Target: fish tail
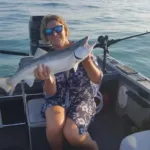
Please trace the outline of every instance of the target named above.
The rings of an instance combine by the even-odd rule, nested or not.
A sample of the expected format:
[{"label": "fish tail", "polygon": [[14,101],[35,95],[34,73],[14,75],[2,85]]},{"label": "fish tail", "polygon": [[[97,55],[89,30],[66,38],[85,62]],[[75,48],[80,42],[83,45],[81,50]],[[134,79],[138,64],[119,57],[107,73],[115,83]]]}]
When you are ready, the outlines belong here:
[{"label": "fish tail", "polygon": [[6,92],[10,94],[8,95],[12,95],[13,92],[15,88],[15,86],[13,86],[7,83],[8,79],[9,78],[0,78],[0,88],[4,90]]}]

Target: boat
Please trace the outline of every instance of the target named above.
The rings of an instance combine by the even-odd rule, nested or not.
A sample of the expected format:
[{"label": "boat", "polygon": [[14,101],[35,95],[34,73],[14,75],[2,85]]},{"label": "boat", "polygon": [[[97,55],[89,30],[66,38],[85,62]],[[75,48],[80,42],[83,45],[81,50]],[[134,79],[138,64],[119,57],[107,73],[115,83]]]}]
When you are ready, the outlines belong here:
[{"label": "boat", "polygon": [[[123,141],[127,141],[126,139],[131,136],[140,133],[146,133],[150,131],[150,79],[141,74],[135,70],[123,64],[108,54],[108,46],[112,43],[117,42],[113,40],[108,41],[108,36],[102,37],[102,35],[99,39],[100,43],[96,46],[104,49],[104,54],[98,55],[97,57],[99,65],[103,69],[104,75],[99,91],[102,93],[103,98],[100,111],[96,115],[94,120],[89,127],[88,130],[92,138],[96,141],[98,145],[100,150],[126,150],[121,148]],[[10,96],[1,89],[0,90],[0,150],[50,150],[50,146],[47,141],[45,133],[45,120],[41,117],[40,112],[42,105],[44,101],[41,83],[40,81],[36,80],[33,87],[29,87],[24,81],[18,84],[12,96]],[[50,49],[50,45],[46,45],[40,40],[39,31],[41,20],[43,16],[31,16],[29,23],[30,46],[32,55],[34,55],[35,51],[39,47],[47,51]],[[63,148],[64,150],[71,149],[78,149],[73,147],[64,139]],[[16,55],[20,55],[25,56],[20,61],[26,63],[31,57],[22,53],[16,52]],[[150,144],[148,142],[143,145]],[[22,63],[18,64],[22,66]],[[147,148],[142,150],[148,150]],[[149,137],[150,139],[150,132]]]}]

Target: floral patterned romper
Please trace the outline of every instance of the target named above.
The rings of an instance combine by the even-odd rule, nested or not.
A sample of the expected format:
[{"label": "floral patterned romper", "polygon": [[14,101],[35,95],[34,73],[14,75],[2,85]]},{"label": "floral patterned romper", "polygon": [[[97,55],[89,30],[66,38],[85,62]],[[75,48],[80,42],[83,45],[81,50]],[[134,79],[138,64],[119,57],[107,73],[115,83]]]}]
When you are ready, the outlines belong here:
[{"label": "floral patterned romper", "polygon": [[[76,72],[72,69],[70,70],[68,74],[66,72],[62,72],[55,75],[56,77],[57,92],[54,96],[50,96],[46,93],[44,94],[45,98],[45,102],[42,108],[42,116],[45,117],[45,113],[46,109],[52,106],[58,105],[64,107],[67,111],[66,116],[72,119],[76,125],[77,125],[79,130],[79,134],[83,134],[87,131],[88,127],[96,113],[96,104],[94,100],[94,98],[98,92],[100,83],[99,84],[95,84],[91,82],[82,64],[83,63],[80,63]],[[98,67],[99,67],[95,56],[93,55],[92,54],[92,59],[96,65]]]}]

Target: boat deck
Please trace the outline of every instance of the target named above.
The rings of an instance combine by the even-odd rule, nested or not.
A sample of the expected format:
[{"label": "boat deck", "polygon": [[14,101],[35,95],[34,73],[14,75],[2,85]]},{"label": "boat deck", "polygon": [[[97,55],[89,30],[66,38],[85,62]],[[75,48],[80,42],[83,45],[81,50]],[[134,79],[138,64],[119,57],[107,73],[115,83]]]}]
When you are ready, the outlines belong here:
[{"label": "boat deck", "polygon": [[95,119],[95,120],[91,125],[89,129],[89,132],[92,138],[96,141],[98,145],[100,150],[119,150],[119,146],[121,141],[125,136],[127,133],[127,129],[126,129],[124,124],[122,120],[120,119],[118,115],[117,115],[112,111],[110,111],[106,113],[100,113]]},{"label": "boat deck", "polygon": [[[89,127],[89,132],[92,138],[96,141],[98,145],[100,150],[119,150],[120,143],[123,138],[131,133],[131,128],[135,126],[137,127],[136,121],[142,122],[142,118],[149,117],[149,111],[146,110],[149,108],[148,102],[145,106],[145,99],[147,100],[150,95],[143,87],[143,89],[138,85],[124,76],[122,75],[118,77],[118,75],[113,69],[108,66],[108,70],[113,72],[113,74],[106,74],[101,85],[101,89],[100,90],[104,97],[108,96],[109,104],[109,108],[104,111],[99,113]],[[29,150],[29,137],[28,132],[29,134],[27,123],[25,125],[9,127],[0,128],[0,150]],[[13,122],[12,118],[17,115],[18,121],[19,120],[23,121],[22,118],[25,118],[23,110],[24,107],[23,104],[20,104],[22,97],[8,98],[2,100],[1,107],[1,111],[6,110],[3,114],[3,119],[9,120],[9,121]],[[33,150],[50,150],[49,144],[46,139],[45,131],[45,127],[37,127],[30,130],[31,135],[32,147]],[[117,108],[116,104],[118,91],[121,86],[125,86],[128,91],[143,91],[143,93],[139,92],[140,96],[136,95],[136,97],[129,97],[127,109],[125,110],[121,108]],[[41,93],[41,83],[36,82],[32,88],[28,88],[25,83],[25,90],[27,94]],[[64,150],[71,149],[76,149],[72,147],[65,141]],[[144,113],[137,116],[135,112],[139,112],[144,111]],[[4,106],[5,100],[8,99],[8,104],[5,104],[7,107]],[[15,101],[9,102],[17,98],[16,104]],[[18,86],[19,94],[21,88]],[[102,61],[98,62],[101,66]],[[114,61],[110,63],[117,64]],[[126,110],[126,116],[124,115]],[[22,116],[18,116],[22,113]],[[138,96],[138,101],[136,102]],[[15,110],[17,110],[16,112],[15,114]],[[144,102],[144,106],[143,103],[141,103]],[[14,109],[13,107],[14,104]]]},{"label": "boat deck", "polygon": [[[119,117],[113,112],[115,111],[110,110],[109,112],[101,113],[98,114],[95,119],[92,123],[89,128],[89,132],[91,136],[98,144],[100,150],[119,150],[119,146],[122,139],[126,136],[127,132],[127,130],[124,125],[124,124]],[[6,127],[0,130],[0,150],[29,150],[28,130],[26,125],[22,125],[24,126]],[[35,133],[33,137],[33,142],[32,140],[35,149],[39,150],[42,145],[41,149],[48,150],[48,145],[46,141],[45,132],[45,128],[41,127],[42,128],[35,128],[35,130],[31,131]],[[76,149],[71,147],[70,146],[70,145],[66,144],[63,149]]]}]

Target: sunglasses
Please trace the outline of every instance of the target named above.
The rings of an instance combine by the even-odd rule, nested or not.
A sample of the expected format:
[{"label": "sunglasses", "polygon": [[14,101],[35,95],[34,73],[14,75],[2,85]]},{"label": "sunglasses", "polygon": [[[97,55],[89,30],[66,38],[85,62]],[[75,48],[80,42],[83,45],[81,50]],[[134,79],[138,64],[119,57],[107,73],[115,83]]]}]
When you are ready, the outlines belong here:
[{"label": "sunglasses", "polygon": [[54,30],[56,33],[61,33],[63,29],[63,25],[59,25],[55,26],[56,27],[46,29],[45,32],[46,36],[50,36],[53,35]]}]

